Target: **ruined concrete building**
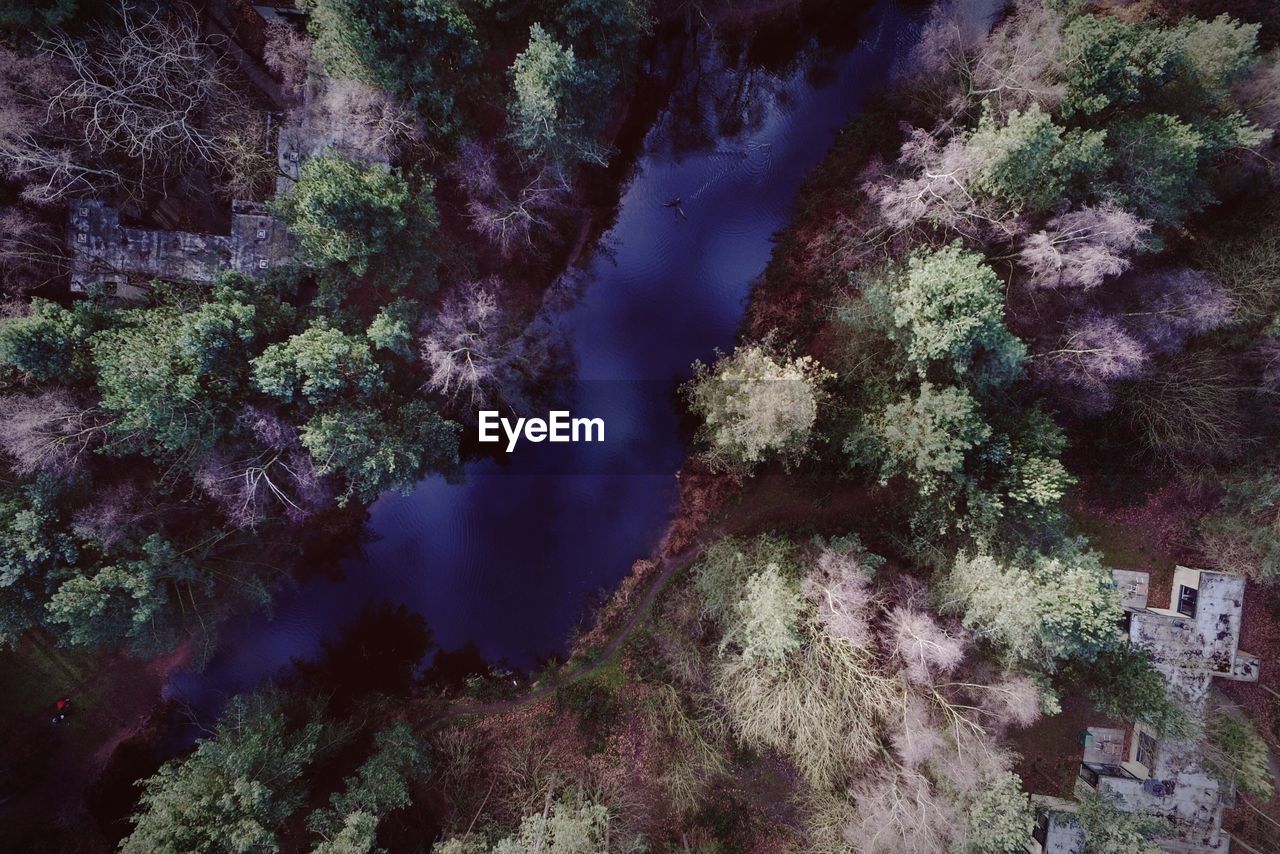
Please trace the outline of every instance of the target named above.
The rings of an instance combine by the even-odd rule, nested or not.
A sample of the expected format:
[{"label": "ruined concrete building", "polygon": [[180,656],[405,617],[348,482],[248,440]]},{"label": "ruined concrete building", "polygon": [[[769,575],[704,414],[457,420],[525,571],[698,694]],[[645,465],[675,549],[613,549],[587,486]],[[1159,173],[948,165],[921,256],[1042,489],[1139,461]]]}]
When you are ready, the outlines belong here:
[{"label": "ruined concrete building", "polygon": [[[1085,748],[1074,791],[1078,798],[1097,791],[1123,811],[1163,817],[1170,823],[1170,836],[1157,842],[1163,850],[1182,854],[1227,853],[1231,837],[1221,828],[1224,809],[1234,803],[1235,790],[1206,770],[1198,741],[1162,733],[1138,722],[1127,728],[1091,727],[1081,736]],[[1169,607],[1151,607],[1146,603],[1150,577],[1144,572],[1118,571],[1114,573],[1125,611],[1122,627],[1131,643],[1147,651],[1154,666],[1165,676],[1171,690],[1194,715],[1203,714],[1214,680],[1257,681],[1259,658],[1238,649],[1245,589],[1244,577],[1178,566],[1175,571]],[[1037,823],[1027,850],[1033,854],[1081,854],[1084,849],[1083,831],[1074,818],[1077,801],[1036,795]]]},{"label": "ruined concrete building", "polygon": [[156,279],[212,285],[223,273],[234,272],[259,278],[274,268],[289,262],[297,251],[297,239],[259,203],[239,201],[233,203],[230,234],[221,235],[137,228],[121,225],[118,210],[99,201],[79,201],[70,206],[68,237],[72,291],[83,292],[91,285],[103,284],[113,288],[118,296],[135,297],[144,292],[138,285]]}]

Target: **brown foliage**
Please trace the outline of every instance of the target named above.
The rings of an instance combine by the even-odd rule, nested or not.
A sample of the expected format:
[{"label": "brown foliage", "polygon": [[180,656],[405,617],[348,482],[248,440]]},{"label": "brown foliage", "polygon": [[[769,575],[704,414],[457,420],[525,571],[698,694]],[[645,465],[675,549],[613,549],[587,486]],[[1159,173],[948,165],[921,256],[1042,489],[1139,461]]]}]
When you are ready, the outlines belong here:
[{"label": "brown foliage", "polygon": [[0,446],[12,459],[15,472],[25,477],[41,472],[67,477],[83,470],[93,449],[106,439],[106,420],[96,407],[82,405],[70,393],[60,389],[51,389],[35,396],[15,395],[0,398]]}]

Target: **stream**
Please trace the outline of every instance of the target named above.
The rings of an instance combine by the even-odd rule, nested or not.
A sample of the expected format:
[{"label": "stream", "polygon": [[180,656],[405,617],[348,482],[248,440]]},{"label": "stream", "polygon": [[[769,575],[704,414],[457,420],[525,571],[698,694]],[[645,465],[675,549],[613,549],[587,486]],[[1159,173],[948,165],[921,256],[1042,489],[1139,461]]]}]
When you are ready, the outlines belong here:
[{"label": "stream", "polygon": [[798,188],[867,94],[882,86],[918,38],[925,9],[886,1],[855,9],[857,38],[836,47],[808,39],[786,62],[752,57],[749,47],[726,48],[701,30],[683,47],[681,75],[668,105],[648,133],[621,198],[616,220],[589,258],[548,293],[544,321],[570,347],[576,367],[571,406],[574,415],[605,419],[605,441],[599,444],[529,445],[467,465],[463,484],[428,476],[409,495],[386,494],[370,507],[365,539],[335,577],[315,575],[279,592],[271,611],[246,615],[225,624],[217,650],[201,672],[173,674],[165,695],[206,710],[291,668],[293,660],[311,660],[367,607],[387,603],[423,617],[436,647],[459,661],[528,671],[550,656],[564,657],[571,634],[600,598],[615,588],[637,559],[651,556],[675,510],[675,472],[688,452],[688,426],[681,427],[676,387],[690,376],[690,364],[732,348],[749,292],[770,258],[774,234],[787,224]]}]

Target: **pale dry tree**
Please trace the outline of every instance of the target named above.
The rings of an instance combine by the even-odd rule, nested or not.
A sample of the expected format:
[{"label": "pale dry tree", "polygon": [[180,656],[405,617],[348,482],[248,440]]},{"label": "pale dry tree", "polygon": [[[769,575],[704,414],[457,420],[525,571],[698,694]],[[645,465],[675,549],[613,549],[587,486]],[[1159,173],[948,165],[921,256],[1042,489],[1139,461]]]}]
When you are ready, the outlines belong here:
[{"label": "pale dry tree", "polygon": [[950,745],[932,718],[930,707],[925,699],[915,694],[905,693],[900,717],[890,731],[890,743],[900,764],[907,768],[916,768],[934,760],[941,754],[950,749]]},{"label": "pale dry tree", "polygon": [[894,71],[904,79],[903,94],[919,102],[927,114],[957,116],[968,108],[974,61],[988,35],[990,22],[980,7],[980,0],[949,0],[934,5],[913,48]]},{"label": "pale dry tree", "polygon": [[871,572],[858,554],[825,546],[819,553],[812,569],[803,580],[801,589],[816,610],[817,617],[824,629],[834,637],[859,648],[870,648],[874,635],[871,624],[879,600],[871,589]]},{"label": "pale dry tree", "polygon": [[307,79],[303,104],[290,113],[289,124],[303,128],[307,135],[322,136],[330,147],[352,157],[374,163],[394,160],[406,146],[425,137],[421,121],[408,105],[390,93],[356,80],[331,78],[314,71]]},{"label": "pale dry tree", "polygon": [[267,24],[263,56],[264,64],[280,82],[283,93],[292,103],[302,100],[307,79],[312,67],[312,40],[292,26],[281,22],[271,22]]},{"label": "pale dry tree", "polygon": [[1160,270],[1129,277],[1125,283],[1129,292],[1135,295],[1137,305],[1119,315],[1151,349],[1167,355],[1180,352],[1189,338],[1229,326],[1236,318],[1238,302],[1209,272],[1190,268],[1176,268],[1169,270]]},{"label": "pale dry tree", "polygon": [[931,684],[937,677],[954,672],[964,658],[967,638],[964,634],[954,635],[943,629],[931,615],[913,608],[897,607],[889,613],[887,631],[890,652],[904,665],[903,673],[909,682],[920,685]]},{"label": "pale dry tree", "polygon": [[954,228],[964,221],[977,202],[966,188],[978,167],[978,159],[960,136],[954,136],[944,143],[935,135],[921,128],[911,128],[892,170],[885,174],[867,176],[863,189],[877,205],[882,217],[891,228],[902,230],[926,221]]},{"label": "pale dry tree", "polygon": [[569,182],[563,170],[551,161],[540,161],[531,170],[513,169],[516,191],[506,190],[499,167],[497,151],[483,143],[469,140],[460,145],[458,155],[448,168],[449,174],[458,182],[468,199],[466,206],[472,229],[495,245],[503,255],[510,255],[519,248],[531,246],[534,234],[540,229],[550,229],[551,217],[562,210],[570,190]]},{"label": "pale dry tree", "polygon": [[951,849],[961,836],[962,821],[949,800],[938,793],[924,775],[914,770],[900,768],[887,771],[855,783],[850,793],[855,805],[854,814],[845,830],[845,841],[860,854],[934,854]]},{"label": "pale dry tree", "polygon": [[1091,414],[1102,414],[1114,406],[1114,386],[1121,381],[1137,378],[1146,372],[1152,359],[1149,349],[1114,317],[1095,312],[1087,312],[1081,316],[1068,320],[1064,336],[1053,349],[1034,354],[1033,370],[1035,376],[1042,381],[1072,388],[1079,393],[1078,408]]},{"label": "pale dry tree", "polygon": [[505,255],[511,255],[518,246],[533,246],[533,235],[537,230],[551,228],[551,215],[562,210],[570,187],[564,175],[555,165],[544,163],[513,195],[503,194],[485,199],[471,199],[467,207],[473,229],[490,241]]},{"label": "pale dry tree", "polygon": [[80,537],[97,541],[107,549],[134,537],[140,538],[149,527],[154,528],[152,521],[154,509],[144,503],[145,496],[134,483],[125,482],[95,489],[91,503],[77,510],[72,517],[71,529]]},{"label": "pale dry tree", "polygon": [[307,517],[328,497],[311,455],[301,446],[296,429],[278,416],[255,407],[248,407],[239,415],[238,422],[253,438],[257,447],[250,452],[239,456],[230,456],[214,452],[205,459],[195,475],[195,481],[222,509],[229,523],[237,527],[253,529],[277,507],[288,518],[297,521]]},{"label": "pale dry tree", "polygon": [[23,207],[15,205],[0,209],[0,285],[8,296],[26,292],[51,283],[66,272],[67,262],[60,232]]},{"label": "pale dry tree", "polygon": [[446,295],[439,311],[425,320],[421,328],[420,354],[430,373],[425,388],[458,403],[482,409],[491,402],[504,373],[512,342],[506,327],[507,321],[498,304],[499,281],[491,279],[457,286]]},{"label": "pale dry tree", "polygon": [[738,739],[747,746],[774,749],[790,760],[812,786],[831,787],[847,776],[849,768],[875,757],[880,726],[900,703],[902,682],[883,673],[872,652],[831,635],[810,607],[799,630],[802,642],[789,659],[779,662],[752,660],[730,652],[720,658],[713,681]]},{"label": "pale dry tree", "polygon": [[228,83],[226,71],[211,43],[203,36],[194,10],[141,12],[124,3],[116,11],[118,26],[97,26],[84,40],[58,32],[41,47],[60,61],[70,79],[50,102],[49,112],[65,123],[82,127],[85,140],[95,151],[121,154],[161,177],[182,174],[195,164],[218,164],[224,156],[224,141],[214,129],[210,114],[239,99]]},{"label": "pale dry tree", "polygon": [[124,174],[115,168],[95,161],[85,142],[81,127],[50,111],[49,104],[69,81],[49,55],[23,56],[0,46],[0,168],[10,178],[23,185],[22,197],[33,204],[48,205],[56,203],[70,195],[100,191],[118,186],[126,180]]},{"label": "pale dry tree", "polygon": [[997,726],[1016,726],[1022,728],[1030,726],[1042,717],[1041,688],[1029,676],[1018,674],[1008,674],[1001,680],[989,685],[984,685],[979,689],[985,710]]},{"label": "pale dry tree", "polygon": [[0,398],[0,447],[10,456],[15,473],[25,477],[41,472],[67,477],[83,469],[94,450],[106,441],[109,421],[96,406],[83,404],[63,389],[51,389],[34,396],[12,395]]},{"label": "pale dry tree", "polygon": [[1260,127],[1269,128],[1280,127],[1280,50],[1274,50],[1259,62],[1252,72],[1237,85],[1233,92],[1233,101],[1243,107],[1249,118]]},{"label": "pale dry tree", "polygon": [[1018,253],[1018,260],[1027,272],[1026,283],[1032,288],[1088,291],[1098,287],[1109,277],[1116,277],[1130,268],[1133,254],[1146,249],[1152,223],[1110,202],[1094,206],[1087,206],[1056,216],[1048,222],[1045,228],[1027,237]]},{"label": "pale dry tree", "polygon": [[1016,208],[1003,205],[993,198],[976,195],[970,190],[971,182],[984,166],[987,154],[977,151],[962,133],[944,137],[944,133],[912,128],[900,149],[899,156],[888,172],[864,173],[862,189],[875,204],[886,226],[896,233],[927,224],[955,232],[973,241],[984,242],[997,238],[1007,239],[1019,235],[1025,227]]},{"label": "pale dry tree", "polygon": [[1061,101],[1066,89],[1061,47],[1067,19],[1065,14],[1049,4],[1031,0],[1019,0],[1013,10],[973,55],[968,71],[968,96],[971,102],[985,101],[996,117],[1006,117],[1012,110],[1025,110],[1036,104],[1049,113]]}]

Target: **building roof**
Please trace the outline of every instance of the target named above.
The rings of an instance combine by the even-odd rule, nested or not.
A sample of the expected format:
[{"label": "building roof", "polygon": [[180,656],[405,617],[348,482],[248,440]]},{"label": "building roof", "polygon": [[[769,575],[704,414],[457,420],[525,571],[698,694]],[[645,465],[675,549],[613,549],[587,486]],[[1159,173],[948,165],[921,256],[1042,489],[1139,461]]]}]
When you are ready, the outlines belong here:
[{"label": "building roof", "polygon": [[[1120,810],[1166,817],[1170,823],[1170,836],[1159,843],[1164,850],[1181,854],[1228,852],[1231,838],[1222,828],[1223,808],[1234,801],[1234,791],[1206,770],[1199,740],[1156,733],[1141,724],[1125,729],[1090,727],[1076,791],[1080,796],[1092,789],[1116,797]],[[1113,573],[1127,611],[1129,642],[1145,650],[1184,704],[1202,711],[1214,678],[1256,681],[1260,662],[1256,656],[1238,650],[1246,583],[1242,576],[1178,566],[1175,570],[1168,608],[1148,605],[1149,578],[1145,572],[1119,571]],[[1054,851],[1070,851],[1082,841],[1063,815],[1046,829],[1057,834]],[[1047,799],[1038,800],[1041,810],[1056,809]]]},{"label": "building roof", "polygon": [[[1148,607],[1132,614],[1129,631],[1130,642],[1146,650],[1156,668],[1190,701],[1197,702],[1206,696],[1214,677],[1252,681],[1257,679],[1257,658],[1247,653],[1241,655],[1238,649],[1246,580],[1241,576],[1178,566],[1175,571],[1169,608]],[[1190,606],[1179,610],[1184,591],[1188,591]]]},{"label": "building roof", "polygon": [[272,268],[292,260],[297,250],[297,239],[260,204],[238,201],[233,203],[231,232],[227,235],[136,228],[121,225],[118,210],[102,202],[89,200],[74,203],[70,208],[68,234],[72,291],[82,291],[95,282],[123,283],[131,277],[210,284],[229,271],[259,278]]}]

